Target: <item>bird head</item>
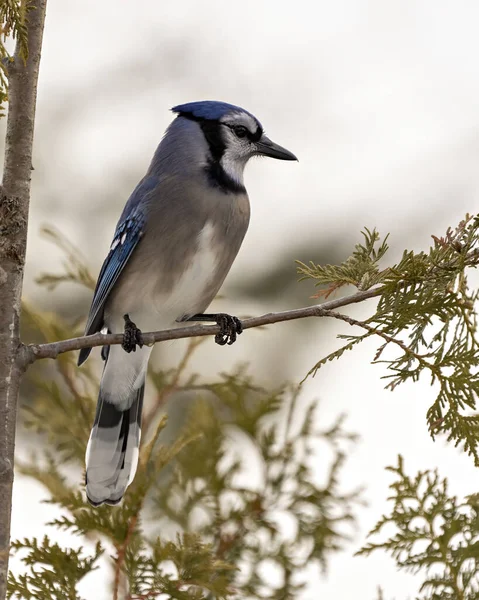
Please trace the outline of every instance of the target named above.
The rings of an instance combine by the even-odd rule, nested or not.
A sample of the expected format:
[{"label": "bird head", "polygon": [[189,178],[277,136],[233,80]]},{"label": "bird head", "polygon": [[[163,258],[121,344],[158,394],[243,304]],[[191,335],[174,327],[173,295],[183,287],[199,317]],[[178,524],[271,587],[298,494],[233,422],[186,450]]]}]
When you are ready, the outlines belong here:
[{"label": "bird head", "polygon": [[197,122],[200,127],[208,145],[209,153],[208,167],[214,178],[219,179],[220,183],[231,191],[244,191],[243,178],[244,168],[248,160],[254,156],[265,156],[283,160],[297,160],[296,156],[286,149],[270,140],[264,133],[262,125],[257,118],[247,111],[237,106],[217,101],[200,101],[176,106],[171,110],[178,114],[179,118],[187,119]]}]

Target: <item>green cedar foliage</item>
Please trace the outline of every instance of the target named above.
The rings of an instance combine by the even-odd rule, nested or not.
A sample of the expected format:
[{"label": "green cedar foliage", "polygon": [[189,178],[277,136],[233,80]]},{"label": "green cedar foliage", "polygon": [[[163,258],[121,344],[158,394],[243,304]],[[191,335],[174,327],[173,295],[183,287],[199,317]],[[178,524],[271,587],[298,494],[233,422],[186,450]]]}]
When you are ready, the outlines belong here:
[{"label": "green cedar foliage", "polygon": [[424,471],[411,478],[406,474],[402,457],[398,456],[397,466],[387,468],[395,475],[395,481],[390,485],[391,493],[389,500],[394,505],[390,514],[381,518],[369,535],[374,536],[384,533],[387,540],[380,542],[370,542],[359,551],[359,555],[367,556],[381,548],[393,556],[399,568],[424,573],[424,579],[419,591],[421,600],[477,600],[479,596],[479,497],[476,493],[461,502],[454,496],[449,495],[447,481],[439,476],[438,472]]},{"label": "green cedar foliage", "polygon": [[[104,579],[111,586],[113,599],[170,598],[179,599],[265,598],[280,599],[296,597],[307,583],[301,573],[307,565],[325,569],[329,557],[341,548],[352,532],[359,491],[342,492],[339,479],[346,452],[355,438],[344,431],[342,418],[324,431],[317,431],[317,404],[300,398],[296,390],[284,385],[270,391],[255,384],[243,368],[205,383],[189,373],[190,358],[205,339],[190,340],[183,358],[172,371],[150,370],[148,389],[155,392],[145,405],[139,469],[120,506],[92,508],[86,501],[83,486],[84,454],[95,412],[98,364],[92,359],[78,370],[75,353],[62,354],[53,362],[38,361],[27,373],[28,402],[23,403],[23,423],[34,443],[30,460],[16,463],[20,472],[42,483],[49,493],[49,502],[58,507],[58,515],[48,526],[80,536],[84,549],[93,541],[99,542],[94,549],[65,550],[49,540],[26,539],[11,546],[24,557],[25,573],[19,576],[9,575],[9,596],[13,598],[79,598],[77,584],[87,573],[98,566],[99,556],[111,566]],[[23,327],[35,333],[37,341],[56,341],[81,334],[75,323],[68,325],[58,315],[41,314],[24,305]],[[67,253],[64,276],[41,276],[42,283],[51,287],[62,281],[77,281],[88,286],[93,281],[83,266],[80,256],[56,234],[52,234]],[[183,423],[176,428],[166,424],[165,405],[171,398],[171,407],[185,407]],[[319,444],[323,449],[325,476],[321,483],[315,481],[311,466]],[[273,566],[280,575],[272,584],[267,570]],[[284,518],[293,525],[291,533],[284,532]],[[249,482],[248,473],[259,473],[255,485]],[[39,442],[44,441],[45,452],[38,453]]]},{"label": "green cedar foliage", "polygon": [[426,414],[428,427],[432,437],[442,433],[457,446],[461,445],[479,467],[479,416],[475,408],[479,390],[479,341],[477,335],[477,316],[475,310],[479,292],[468,287],[467,272],[479,264],[479,217],[467,217],[454,230],[449,228],[444,237],[432,236],[433,243],[428,252],[405,251],[399,263],[392,266],[379,268],[388,250],[387,237],[381,244],[378,231],[366,229],[363,233],[364,242],[357,245],[351,257],[338,266],[298,263],[298,271],[303,279],[312,279],[325,288],[317,296],[327,296],[340,287],[349,284],[360,290],[379,289],[379,299],[375,312],[365,321],[348,320],[352,324],[357,325],[366,332],[359,335],[339,335],[347,343],[318,362],[309,372],[313,375],[327,362],[341,357],[345,351],[351,349],[367,338],[377,336],[381,343],[372,362],[385,364],[390,372],[384,377],[388,380],[387,389],[392,390],[404,382],[417,380],[421,377],[429,377],[436,390],[436,398]]},{"label": "green cedar foliage", "polygon": [[19,43],[19,56],[24,61],[28,59],[27,29],[25,21],[29,5],[29,0],[2,0],[0,3],[0,117],[4,117],[4,112],[5,104],[8,100],[8,65],[12,58],[8,52],[5,43],[8,38],[16,39]]}]

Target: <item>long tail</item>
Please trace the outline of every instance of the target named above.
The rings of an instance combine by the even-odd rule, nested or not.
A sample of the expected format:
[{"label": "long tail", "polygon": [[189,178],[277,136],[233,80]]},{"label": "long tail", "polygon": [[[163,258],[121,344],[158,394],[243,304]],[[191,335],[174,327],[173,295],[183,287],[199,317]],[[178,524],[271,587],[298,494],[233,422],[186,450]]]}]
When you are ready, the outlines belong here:
[{"label": "long tail", "polygon": [[119,503],[128,486],[133,480],[137,467],[141,434],[141,420],[144,391],[145,371],[151,349],[137,351],[136,355],[128,355],[119,347],[111,347],[101,383],[95,418],[86,453],[86,491],[89,502],[95,506],[105,503],[112,505]]}]

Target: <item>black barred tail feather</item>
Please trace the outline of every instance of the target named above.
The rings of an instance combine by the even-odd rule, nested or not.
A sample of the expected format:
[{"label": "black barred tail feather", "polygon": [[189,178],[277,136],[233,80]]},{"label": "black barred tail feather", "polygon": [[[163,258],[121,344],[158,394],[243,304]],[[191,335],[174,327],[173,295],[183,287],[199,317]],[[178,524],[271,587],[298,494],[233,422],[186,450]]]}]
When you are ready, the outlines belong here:
[{"label": "black barred tail feather", "polygon": [[134,478],[138,461],[141,432],[141,419],[144,390],[144,382],[139,388],[131,390],[132,398],[129,408],[122,410],[106,399],[100,388],[96,414],[86,453],[86,491],[88,500],[92,505],[97,506],[103,503],[114,505],[120,502],[128,486]]}]

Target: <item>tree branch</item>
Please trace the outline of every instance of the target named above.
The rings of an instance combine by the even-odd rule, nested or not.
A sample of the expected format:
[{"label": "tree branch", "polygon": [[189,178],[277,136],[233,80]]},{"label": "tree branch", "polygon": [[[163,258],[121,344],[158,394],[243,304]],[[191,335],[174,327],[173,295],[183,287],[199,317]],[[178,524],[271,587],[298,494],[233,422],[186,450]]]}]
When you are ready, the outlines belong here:
[{"label": "tree branch", "polygon": [[[381,286],[365,291],[361,291],[348,296],[323,303],[323,304],[275,313],[270,313],[257,317],[248,318],[242,321],[243,329],[247,329],[281,322],[311,317],[325,317],[329,316],[338,318],[337,314],[330,313],[334,309],[361,302],[371,298],[378,297],[382,291]],[[107,334],[96,333],[98,334],[43,344],[32,344],[23,346],[20,353],[20,362],[25,366],[39,359],[48,358],[56,358],[59,354],[84,348],[121,344],[123,340],[123,334]],[[214,335],[219,332],[219,325],[208,326],[200,325],[194,325],[155,332],[143,333],[144,344],[151,345],[157,342],[176,339]]]},{"label": "tree branch", "polygon": [[6,598],[13,475],[17,400],[23,365],[17,359],[18,349],[20,345],[19,326],[26,245],[32,163],[32,151],[37,87],[46,5],[46,0],[37,0],[32,4],[27,2],[26,21],[29,55],[25,63],[20,40],[17,39],[14,57],[8,67],[9,102],[3,179],[0,191],[0,432],[0,600]]}]

